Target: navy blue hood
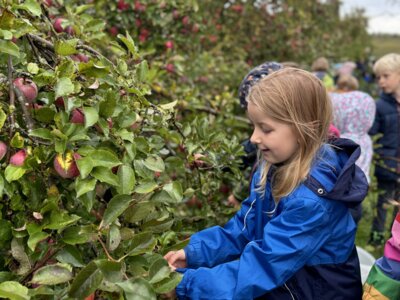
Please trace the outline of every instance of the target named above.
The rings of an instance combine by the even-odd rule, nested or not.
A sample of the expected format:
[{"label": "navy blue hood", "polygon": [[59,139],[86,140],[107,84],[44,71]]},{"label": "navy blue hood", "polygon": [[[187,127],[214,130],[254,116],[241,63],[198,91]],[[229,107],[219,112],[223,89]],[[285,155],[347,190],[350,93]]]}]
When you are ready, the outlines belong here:
[{"label": "navy blue hood", "polygon": [[368,190],[368,183],[364,172],[355,164],[361,153],[360,146],[351,140],[341,138],[330,141],[330,145],[325,145],[321,150],[320,155],[316,162],[312,168],[309,176],[304,184],[319,196],[332,200],[344,202],[349,207],[354,207],[360,204],[366,197]]},{"label": "navy blue hood", "polygon": [[380,99],[384,100],[382,101],[387,101],[387,102],[396,104],[397,102],[393,95],[394,94],[390,94],[382,93],[380,95]]}]

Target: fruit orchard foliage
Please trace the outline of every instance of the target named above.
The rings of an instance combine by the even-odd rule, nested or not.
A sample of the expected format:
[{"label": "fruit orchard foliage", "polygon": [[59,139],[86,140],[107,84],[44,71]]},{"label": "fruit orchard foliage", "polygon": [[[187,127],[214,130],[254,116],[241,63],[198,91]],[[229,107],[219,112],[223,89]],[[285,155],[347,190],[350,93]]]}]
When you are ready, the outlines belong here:
[{"label": "fruit orchard foliage", "polygon": [[[15,299],[47,299],[54,295],[59,299],[75,298],[82,299],[94,293],[102,298],[119,299],[123,293],[127,299],[145,298],[149,299],[173,289],[180,279],[178,273],[171,273],[162,255],[172,247],[181,248],[185,242],[180,243],[200,224],[207,225],[222,212],[209,207],[220,207],[215,198],[224,178],[239,179],[238,158],[242,152],[235,136],[226,137],[214,117],[200,116],[184,121],[185,109],[176,111],[178,100],[159,86],[166,74],[163,67],[156,63],[150,67],[145,52],[140,52],[131,34],[127,32],[111,40],[104,30],[106,23],[96,15],[92,5],[66,2],[62,7],[53,1],[51,7],[32,0],[22,1],[3,1],[0,18],[1,102],[0,115],[2,164],[0,175],[0,191],[2,198],[0,205],[0,296]],[[199,212],[197,218],[191,218],[184,202]],[[187,95],[186,102],[191,100],[190,88],[182,88]],[[232,100],[232,95],[225,91],[224,100]],[[210,204],[201,209],[202,202],[207,200]],[[170,42],[168,48],[171,52],[175,45]]]},{"label": "fruit orchard foliage", "polygon": [[[0,193],[2,197],[0,204],[0,296],[15,299],[53,299],[84,298],[94,294],[103,299],[151,299],[174,288],[181,278],[170,271],[162,256],[166,251],[183,247],[193,231],[225,220],[232,211],[220,204],[231,186],[241,179],[238,164],[242,151],[237,142],[247,136],[248,127],[237,104],[236,88],[251,64],[270,59],[309,62],[318,54],[334,54],[343,21],[331,15],[334,5],[322,5],[303,0],[295,10],[293,1],[271,1],[261,10],[262,1],[232,2],[204,0],[126,1],[69,1],[1,0],[0,13],[0,90],[1,96],[0,119]],[[352,35],[355,40],[366,29],[355,26]],[[357,57],[360,53],[347,53],[348,58]],[[354,24],[362,14],[349,23]]]}]

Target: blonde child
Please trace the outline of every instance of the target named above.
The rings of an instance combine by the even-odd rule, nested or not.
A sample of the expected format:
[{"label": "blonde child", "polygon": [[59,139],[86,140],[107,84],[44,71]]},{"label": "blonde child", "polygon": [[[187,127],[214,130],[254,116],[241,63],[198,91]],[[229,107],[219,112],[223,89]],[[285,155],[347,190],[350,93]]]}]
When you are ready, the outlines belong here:
[{"label": "blonde child", "polygon": [[[383,193],[379,195],[377,205],[377,214],[373,221],[370,240],[369,243],[374,246],[382,245],[385,240],[385,225],[388,206],[387,203],[392,200],[399,201],[400,193],[400,55],[392,53],[386,55],[381,58],[374,64],[373,69],[378,81],[378,84],[382,92],[379,98],[376,102],[376,114],[373,126],[368,133],[372,135],[380,134],[380,138],[376,141],[379,146],[375,150],[379,160],[375,168],[375,175],[378,183],[378,187]],[[399,208],[395,207],[393,214],[394,217]]]},{"label": "blonde child", "polygon": [[332,91],[334,88],[334,82],[333,78],[329,75],[329,64],[328,60],[324,57],[318,57],[313,63],[311,67],[313,74],[317,76],[324,84],[324,85],[328,91]]},{"label": "blonde child", "polygon": [[364,173],[354,164],[360,153],[359,147],[349,140],[335,139],[332,145],[325,143],[331,116],[331,104],[322,82],[309,72],[292,68],[283,68],[260,80],[252,86],[248,98],[248,116],[255,127],[250,141],[258,146],[260,165],[253,178],[250,195],[242,204],[241,210],[223,227],[215,226],[193,235],[186,249],[168,252],[165,257],[172,268],[185,274],[175,291],[179,299],[252,299],[260,297],[267,299],[361,299],[362,289],[358,257],[354,243],[356,227],[348,208],[359,204],[365,197],[368,187]]}]

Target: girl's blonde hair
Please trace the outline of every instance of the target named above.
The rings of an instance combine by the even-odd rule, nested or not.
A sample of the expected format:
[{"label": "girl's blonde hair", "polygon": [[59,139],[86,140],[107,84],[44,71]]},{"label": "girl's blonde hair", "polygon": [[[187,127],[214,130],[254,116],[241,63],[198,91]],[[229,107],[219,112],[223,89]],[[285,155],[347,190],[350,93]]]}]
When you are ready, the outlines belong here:
[{"label": "girl's blonde hair", "polygon": [[399,73],[400,71],[400,54],[395,53],[391,53],[385,55],[376,61],[373,67],[373,69],[374,73],[378,75],[388,71],[391,72],[395,72]]},{"label": "girl's blonde hair", "polygon": [[[259,109],[268,116],[280,122],[290,125],[298,139],[299,148],[290,159],[283,164],[276,168],[272,180],[272,193],[276,203],[283,197],[289,195],[301,182],[305,180],[310,171],[314,159],[319,149],[325,141],[328,134],[328,129],[332,119],[332,111],[331,102],[328,96],[326,89],[321,81],[314,75],[304,70],[293,68],[284,68],[273,73],[256,83],[251,89],[248,99]],[[268,173],[272,165],[266,161],[261,161],[262,171],[261,175],[260,190],[264,190],[266,183]],[[259,158],[263,157],[260,152]]]},{"label": "girl's blonde hair", "polygon": [[322,71],[328,71],[329,67],[329,63],[327,59],[324,57],[318,57],[313,63],[311,67],[311,69],[313,72]]},{"label": "girl's blonde hair", "polygon": [[339,90],[346,91],[353,91],[358,89],[359,85],[358,81],[354,76],[347,74],[343,75],[340,75],[337,82],[337,87]]}]

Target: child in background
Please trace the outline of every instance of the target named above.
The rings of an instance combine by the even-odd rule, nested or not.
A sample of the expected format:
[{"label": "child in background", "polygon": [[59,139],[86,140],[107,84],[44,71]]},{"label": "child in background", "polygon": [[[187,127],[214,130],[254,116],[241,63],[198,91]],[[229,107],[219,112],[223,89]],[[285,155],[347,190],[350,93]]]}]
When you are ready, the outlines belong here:
[{"label": "child in background", "polygon": [[317,76],[324,84],[324,85],[328,91],[332,91],[334,88],[334,81],[332,77],[330,76],[328,72],[329,68],[329,64],[328,60],[324,57],[321,57],[316,59],[313,63],[311,67],[313,74]]},{"label": "child in background", "polygon": [[185,249],[169,252],[165,256],[171,267],[185,274],[176,289],[178,299],[252,299],[260,297],[267,299],[361,299],[362,289],[358,257],[354,243],[356,227],[348,208],[359,204],[365,198],[368,187],[364,173],[354,164],[360,153],[359,147],[349,140],[335,139],[332,145],[326,143],[327,134],[332,115],[331,102],[321,81],[309,72],[292,68],[285,68],[274,72],[253,85],[247,98],[248,106],[248,116],[254,126],[251,142],[257,145],[260,163],[253,177],[250,195],[242,204],[241,210],[223,227],[216,226],[194,234]]},{"label": "child in background", "polygon": [[[378,196],[377,207],[377,213],[373,221],[369,243],[371,246],[379,246],[383,244],[385,240],[385,227],[388,205],[389,201],[398,201],[400,194],[400,55],[391,53],[384,56],[377,61],[374,65],[373,70],[377,77],[379,87],[381,88],[382,92],[376,103],[376,114],[373,126],[369,132],[370,135],[380,134],[381,136],[377,141],[378,146],[375,150],[379,160],[376,164],[375,169],[375,174],[377,181],[379,190],[384,192]],[[395,206],[393,214],[393,219],[396,214],[399,206]]]},{"label": "child in background", "polygon": [[369,274],[366,282],[364,285],[364,289],[363,300],[370,300],[374,299],[379,300],[396,300],[400,299],[400,213],[397,214],[392,227],[392,236],[386,243],[383,257],[379,258],[374,265]]},{"label": "child in background", "polygon": [[343,75],[338,78],[337,89],[335,92],[330,94],[333,107],[333,124],[337,127],[341,134],[341,137],[350,139],[360,145],[361,149],[361,154],[356,163],[364,171],[369,183],[370,181],[369,175],[373,152],[373,148],[372,141],[368,133],[374,121],[376,107],[374,99],[366,93],[357,90],[358,88],[358,80],[351,75]]}]

